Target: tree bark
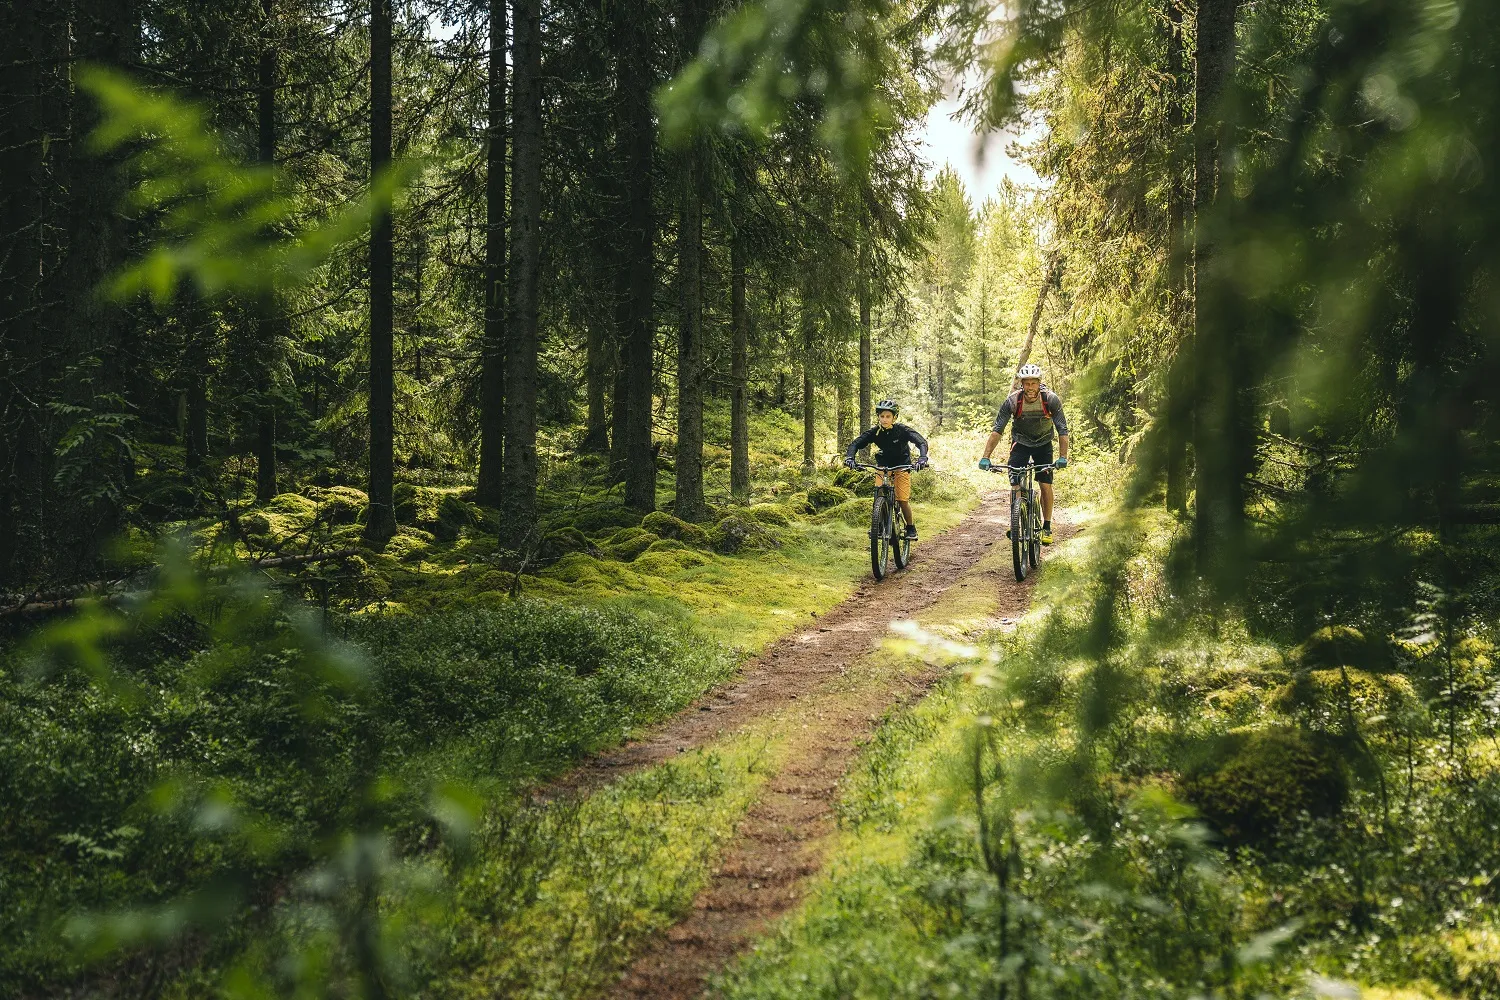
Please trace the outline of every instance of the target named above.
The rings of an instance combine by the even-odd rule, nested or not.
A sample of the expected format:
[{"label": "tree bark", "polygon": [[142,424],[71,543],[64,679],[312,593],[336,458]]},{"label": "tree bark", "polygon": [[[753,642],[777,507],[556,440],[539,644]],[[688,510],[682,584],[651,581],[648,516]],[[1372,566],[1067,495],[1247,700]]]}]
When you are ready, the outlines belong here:
[{"label": "tree bark", "polygon": [[504,461],[508,516],[502,521],[505,540],[518,549],[527,543],[537,528],[537,493],[539,470],[537,447],[538,350],[538,282],[540,270],[540,190],[542,141],[541,0],[516,0],[514,7],[512,189],[510,284],[510,307],[506,364],[506,427]]},{"label": "tree bark", "polygon": [[1233,370],[1233,333],[1224,302],[1223,277],[1218,271],[1212,230],[1219,200],[1232,192],[1226,164],[1231,141],[1224,100],[1234,72],[1236,0],[1198,0],[1197,19],[1194,221],[1194,268],[1197,288],[1194,300],[1194,451],[1196,479],[1195,550],[1200,574],[1237,563],[1243,515],[1243,485],[1235,469],[1233,433],[1237,418],[1237,388]]},{"label": "tree bark", "polygon": [[[1048,265],[1038,293],[1032,316],[1029,323],[1027,335],[1015,366],[1017,372],[1029,359],[1050,290],[1060,282],[1063,268],[1062,258],[1058,255]],[[1019,378],[1013,376],[1011,392],[1020,386]]]},{"label": "tree bark", "polygon": [[1158,418],[1165,421],[1166,473],[1166,502],[1169,509],[1180,512],[1186,509],[1187,448],[1191,436],[1190,411],[1183,405],[1187,388],[1184,377],[1189,361],[1191,334],[1185,327],[1186,271],[1185,223],[1187,195],[1181,149],[1184,116],[1185,78],[1182,0],[1167,0],[1167,71],[1169,77],[1165,117],[1167,162],[1169,174],[1167,196],[1168,220],[1168,268],[1169,324],[1177,341],[1168,375],[1167,401]]},{"label": "tree bark", "polygon": [[[256,312],[258,350],[261,367],[257,415],[257,481],[256,495],[258,504],[267,504],[277,493],[275,360],[279,347],[279,305],[273,289],[258,302]],[[274,0],[261,0],[263,23],[257,82],[258,160],[267,170],[275,167],[277,147],[276,104],[277,51]]]},{"label": "tree bark", "polygon": [[584,452],[609,452],[609,440],[606,384],[610,373],[610,354],[605,332],[596,321],[590,321],[586,330],[586,356],[585,367],[587,407],[585,433],[579,449]]},{"label": "tree bark", "polygon": [[617,288],[617,329],[622,355],[624,399],[616,406],[624,414],[623,428],[617,428],[627,504],[638,511],[655,510],[656,470],[652,444],[652,412],[654,389],[655,218],[653,208],[652,175],[656,137],[651,95],[655,83],[651,60],[655,30],[651,6],[643,0],[621,0],[616,9],[615,33],[617,58],[617,141],[622,178],[622,224],[619,244],[622,257]]},{"label": "tree bark", "polygon": [[504,496],[503,462],[505,425],[506,271],[506,217],[507,135],[506,102],[507,0],[490,0],[489,47],[487,78],[485,308],[481,361],[480,407],[480,442],[477,499],[481,505],[500,507]]},{"label": "tree bark", "polygon": [[732,496],[741,500],[749,495],[750,486],[748,407],[748,344],[749,322],[746,295],[746,267],[743,240],[737,228],[731,237],[731,439],[730,485]]},{"label": "tree bark", "polygon": [[[370,242],[370,353],[368,410],[370,429],[369,470],[369,511],[365,534],[370,541],[380,544],[390,539],[396,529],[393,502],[394,471],[393,270],[393,220],[389,209],[380,211],[373,220]],[[392,155],[392,23],[391,0],[372,0],[370,38],[371,60],[371,183],[390,167]]]},{"label": "tree bark", "polygon": [[813,353],[815,326],[804,296],[801,320],[802,328],[801,360],[802,364],[803,467],[803,475],[811,475],[815,468],[815,403],[813,369]]},{"label": "tree bark", "polygon": [[859,345],[859,425],[862,430],[873,426],[873,350],[871,320],[871,293],[870,288],[868,234],[867,230],[861,242],[859,253],[858,300],[860,338]]},{"label": "tree bark", "polygon": [[[702,304],[704,147],[695,139],[681,154],[679,178],[679,218],[677,234],[678,269],[677,434],[675,461],[675,515],[689,521],[701,520],[706,513],[702,473],[703,419],[703,389],[702,380],[703,346]],[[685,0],[681,18],[683,64],[694,58],[704,27],[702,0]]]}]

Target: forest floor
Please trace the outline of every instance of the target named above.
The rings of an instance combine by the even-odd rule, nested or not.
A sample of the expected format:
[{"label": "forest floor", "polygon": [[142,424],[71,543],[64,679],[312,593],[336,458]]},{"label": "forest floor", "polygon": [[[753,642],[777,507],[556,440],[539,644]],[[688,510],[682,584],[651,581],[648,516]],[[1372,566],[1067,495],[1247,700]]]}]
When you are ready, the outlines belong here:
[{"label": "forest floor", "polygon": [[[883,716],[925,694],[942,672],[884,648],[894,623],[919,618],[942,602],[944,623],[961,633],[983,633],[1014,624],[1028,609],[1035,574],[1023,583],[1014,582],[1005,537],[1007,492],[985,495],[981,506],[945,534],[918,544],[911,567],[882,583],[867,580],[852,596],[807,627],[780,640],[745,665],[735,679],[631,743],[586,763],[549,789],[549,795],[587,794],[618,778],[709,745],[769,718],[790,740],[684,918],[649,943],[609,997],[691,998],[768,924],[797,905],[835,837],[835,809],[841,781]],[[1075,528],[1064,515],[1058,518],[1059,536],[1070,536]]]}]

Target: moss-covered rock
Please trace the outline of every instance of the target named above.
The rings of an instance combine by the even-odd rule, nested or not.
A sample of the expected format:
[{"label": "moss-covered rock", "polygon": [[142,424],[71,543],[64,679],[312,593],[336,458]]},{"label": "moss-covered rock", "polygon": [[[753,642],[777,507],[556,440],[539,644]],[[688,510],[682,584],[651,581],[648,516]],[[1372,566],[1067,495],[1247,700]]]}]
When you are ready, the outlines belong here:
[{"label": "moss-covered rock", "polygon": [[731,514],[721,519],[709,532],[710,544],[717,553],[732,554],[744,551],[763,551],[779,547],[780,542],[775,533],[760,520],[740,515]]},{"label": "moss-covered rock", "polygon": [[784,504],[768,502],[752,504],[744,510],[744,514],[763,524],[779,527],[788,527],[796,516],[794,512]]},{"label": "moss-covered rock", "polygon": [[1378,731],[1390,728],[1394,725],[1409,726],[1425,711],[1408,677],[1399,674],[1381,675],[1347,667],[1342,669],[1300,671],[1287,683],[1278,688],[1269,699],[1272,707],[1299,720],[1308,727],[1331,732],[1343,732],[1348,726],[1347,716],[1352,712],[1356,728]]},{"label": "moss-covered rock", "polygon": [[1365,670],[1380,670],[1389,663],[1389,655],[1384,643],[1370,640],[1359,629],[1347,626],[1330,626],[1317,630],[1292,652],[1290,659],[1293,665],[1303,670],[1314,670],[1350,666]]},{"label": "moss-covered rock", "polygon": [[643,528],[663,538],[671,538],[695,547],[705,547],[709,544],[707,532],[702,528],[666,512],[657,511],[646,515],[641,524]]},{"label": "moss-covered rock", "polygon": [[464,530],[480,528],[486,519],[482,508],[450,492],[442,495],[438,502],[435,517],[429,528],[441,541],[451,541],[457,538]]},{"label": "moss-covered rock", "polygon": [[680,541],[670,538],[661,538],[649,545],[646,551],[651,552],[678,551],[686,550],[687,546]]},{"label": "moss-covered rock", "polygon": [[652,534],[638,525],[617,530],[607,538],[607,544],[614,545],[624,544],[644,535]]},{"label": "moss-covered rock", "polygon": [[867,526],[871,517],[872,500],[861,497],[855,497],[825,510],[814,516],[813,520],[817,523],[837,522],[855,526]]},{"label": "moss-covered rock", "polygon": [[814,512],[825,510],[839,505],[853,498],[854,494],[850,490],[834,485],[824,485],[820,484],[809,487],[806,494],[807,500]]},{"label": "moss-covered rock", "polygon": [[1202,765],[1182,778],[1182,792],[1231,846],[1272,847],[1301,821],[1301,814],[1330,817],[1341,810],[1348,796],[1347,778],[1341,761],[1330,749],[1302,731],[1290,728],[1274,728],[1249,731],[1239,729],[1226,736]]},{"label": "moss-covered rock", "polygon": [[402,526],[386,544],[382,551],[384,555],[402,562],[418,562],[429,552],[436,539],[432,533],[410,526]]},{"label": "moss-covered rock", "polygon": [[864,470],[856,470],[840,467],[834,474],[834,485],[855,492],[860,492],[870,484],[871,474]]},{"label": "moss-covered rock", "polygon": [[541,554],[544,559],[554,560],[573,552],[589,552],[594,546],[590,539],[576,527],[568,526],[547,533],[543,538],[541,546]]},{"label": "moss-covered rock", "polygon": [[265,505],[264,510],[269,513],[296,519],[300,522],[310,522],[318,514],[318,503],[311,498],[292,493],[284,493],[274,497]]},{"label": "moss-covered rock", "polygon": [[633,561],[650,548],[652,544],[659,540],[659,536],[642,529],[634,529],[637,533],[617,543],[611,543],[604,546],[603,551],[608,557],[627,562]]},{"label": "moss-covered rock", "polygon": [[271,529],[271,521],[265,514],[257,512],[250,512],[239,516],[237,520],[242,533],[252,537],[265,536]]},{"label": "moss-covered rock", "polygon": [[570,524],[587,534],[596,535],[602,532],[615,532],[622,528],[640,526],[642,519],[641,514],[628,508],[617,502],[591,504],[567,517]]},{"label": "moss-covered rock", "polygon": [[368,504],[368,497],[364,492],[349,486],[330,486],[328,487],[313,487],[308,490],[309,497],[317,506],[317,516],[329,525],[342,525],[355,523],[360,520],[361,516]]},{"label": "moss-covered rock", "polygon": [[659,577],[666,577],[706,563],[709,557],[700,552],[687,548],[683,548],[649,551],[640,556],[632,565],[632,569],[636,572]]},{"label": "moss-covered rock", "polygon": [[810,516],[816,512],[806,492],[794,492],[778,501],[795,515],[804,516]]}]

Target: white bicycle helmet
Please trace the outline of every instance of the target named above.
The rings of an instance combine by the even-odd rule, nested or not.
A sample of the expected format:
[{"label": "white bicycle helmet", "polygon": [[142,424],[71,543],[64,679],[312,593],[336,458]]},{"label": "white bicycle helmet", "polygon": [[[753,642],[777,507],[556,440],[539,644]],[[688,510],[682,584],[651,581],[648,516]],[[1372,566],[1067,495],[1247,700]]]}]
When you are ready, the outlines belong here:
[{"label": "white bicycle helmet", "polygon": [[1020,367],[1016,377],[1020,379],[1035,378],[1042,379],[1042,371],[1039,365],[1032,363],[1028,363]]}]

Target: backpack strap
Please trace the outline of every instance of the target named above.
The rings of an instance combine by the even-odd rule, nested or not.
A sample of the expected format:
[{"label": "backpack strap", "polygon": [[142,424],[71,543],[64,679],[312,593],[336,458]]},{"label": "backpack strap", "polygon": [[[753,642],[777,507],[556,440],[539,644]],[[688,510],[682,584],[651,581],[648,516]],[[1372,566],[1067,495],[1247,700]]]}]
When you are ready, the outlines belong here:
[{"label": "backpack strap", "polygon": [[[1018,393],[1014,416],[1015,419],[1019,419],[1023,414],[1025,400],[1024,391]],[[1048,419],[1053,418],[1045,397],[1045,389],[1040,393],[1039,398],[1044,416]]]}]

